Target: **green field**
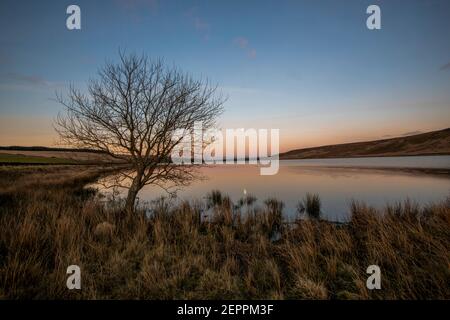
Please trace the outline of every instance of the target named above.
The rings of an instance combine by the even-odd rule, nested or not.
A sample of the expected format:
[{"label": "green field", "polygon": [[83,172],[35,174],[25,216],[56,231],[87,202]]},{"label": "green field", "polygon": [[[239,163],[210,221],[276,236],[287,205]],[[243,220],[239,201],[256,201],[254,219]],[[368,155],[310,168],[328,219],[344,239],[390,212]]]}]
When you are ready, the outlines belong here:
[{"label": "green field", "polygon": [[24,155],[16,154],[0,154],[0,164],[57,164],[73,164],[78,162],[70,159],[66,159],[51,157],[41,157]]}]

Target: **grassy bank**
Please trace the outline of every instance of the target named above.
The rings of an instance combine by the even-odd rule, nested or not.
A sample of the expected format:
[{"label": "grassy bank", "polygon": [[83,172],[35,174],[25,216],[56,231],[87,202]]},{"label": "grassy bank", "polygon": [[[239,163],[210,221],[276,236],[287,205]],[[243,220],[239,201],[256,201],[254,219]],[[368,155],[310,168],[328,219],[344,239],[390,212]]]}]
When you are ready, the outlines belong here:
[{"label": "grassy bank", "polygon": [[42,157],[25,155],[17,154],[5,154],[0,153],[0,164],[73,164],[77,162],[73,160],[53,157]]},{"label": "grassy bank", "polygon": [[[421,208],[410,203],[385,208],[383,214],[362,204],[353,203],[351,207],[352,217],[348,224],[339,225],[312,218],[287,224],[282,215],[282,204],[274,199],[266,201],[265,209],[244,211],[220,193],[212,193],[204,203],[183,203],[174,207],[160,200],[147,207],[150,218],[146,218],[143,210],[132,216],[127,216],[122,212],[120,203],[104,201],[95,196],[93,191],[82,189],[85,184],[96,179],[100,173],[92,168],[83,169],[62,166],[37,168],[0,168],[0,297],[5,298],[51,298],[74,299],[84,298],[201,299],[269,298],[280,299],[413,299],[450,298],[449,282],[450,214],[449,201]],[[73,264],[80,265],[82,272],[82,291],[66,289],[66,268]],[[373,263],[381,267],[381,290],[370,291],[366,287],[366,268]],[[203,217],[207,206],[214,213],[208,218]],[[317,202],[305,203],[305,212]]]}]

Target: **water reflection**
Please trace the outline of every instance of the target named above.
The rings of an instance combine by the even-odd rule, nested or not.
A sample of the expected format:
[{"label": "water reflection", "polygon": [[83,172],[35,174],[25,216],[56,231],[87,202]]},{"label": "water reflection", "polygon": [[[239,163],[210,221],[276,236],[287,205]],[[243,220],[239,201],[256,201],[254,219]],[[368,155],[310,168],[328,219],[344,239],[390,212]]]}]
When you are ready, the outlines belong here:
[{"label": "water reflection", "polygon": [[[260,176],[259,166],[241,165],[226,165],[200,168],[200,172],[205,178],[177,191],[175,201],[188,200],[192,201],[197,200],[204,201],[206,194],[215,189],[219,190],[230,196],[231,200],[236,204],[244,195],[244,190],[258,199],[255,206],[263,206],[263,201],[269,198],[275,198],[285,203],[284,213],[292,216],[296,214],[296,207],[299,201],[307,192],[319,194],[322,201],[322,210],[325,218],[338,221],[345,220],[348,216],[349,204],[352,199],[363,201],[373,206],[381,207],[388,203],[394,203],[408,198],[421,204],[442,200],[450,195],[450,180],[448,175],[433,175],[393,171],[358,169],[349,167],[339,168],[332,168],[320,165],[314,166],[305,165],[303,161],[281,161],[279,174],[271,176]],[[147,186],[139,192],[139,202],[151,201],[167,195],[166,191],[156,186]],[[111,195],[111,189],[105,189],[104,185],[98,184],[94,186]],[[118,196],[126,193],[126,189],[116,189]],[[418,161],[406,156],[406,161]],[[439,157],[438,162],[442,163],[443,158]]]}]

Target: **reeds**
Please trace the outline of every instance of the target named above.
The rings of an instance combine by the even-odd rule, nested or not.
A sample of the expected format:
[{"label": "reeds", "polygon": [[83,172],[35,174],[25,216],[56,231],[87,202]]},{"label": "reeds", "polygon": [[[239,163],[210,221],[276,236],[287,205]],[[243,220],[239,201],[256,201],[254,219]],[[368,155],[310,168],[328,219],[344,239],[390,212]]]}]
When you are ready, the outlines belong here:
[{"label": "reeds", "polygon": [[316,219],[320,219],[321,217],[321,201],[319,196],[320,195],[307,193],[304,199],[303,199],[298,203],[297,208],[298,213],[303,214],[307,213],[306,214],[309,218]]},{"label": "reeds", "polygon": [[[231,203],[228,197],[216,191],[211,202],[214,206],[214,216],[202,219],[207,204],[184,202],[177,205],[171,205],[161,200],[131,216],[125,215],[120,202],[101,203],[90,191],[83,191],[84,184],[98,176],[95,172],[64,171],[48,168],[38,172],[19,173],[1,168],[0,205],[0,297],[8,299],[55,299],[236,299],[240,298],[259,299],[449,299],[450,200],[421,207],[410,201],[387,207],[380,212],[361,203],[353,202],[350,209],[353,216],[347,224],[336,224],[319,219],[306,219],[293,224],[287,223],[282,214],[283,204],[275,199],[266,200],[264,208],[242,211]],[[66,285],[66,268],[73,264],[80,265],[82,272],[82,290],[67,290]],[[382,290],[370,290],[366,289],[367,267],[373,264],[380,265]],[[305,201],[305,212],[321,212],[317,208],[318,197],[306,196]],[[21,180],[32,177],[33,183]]]}]

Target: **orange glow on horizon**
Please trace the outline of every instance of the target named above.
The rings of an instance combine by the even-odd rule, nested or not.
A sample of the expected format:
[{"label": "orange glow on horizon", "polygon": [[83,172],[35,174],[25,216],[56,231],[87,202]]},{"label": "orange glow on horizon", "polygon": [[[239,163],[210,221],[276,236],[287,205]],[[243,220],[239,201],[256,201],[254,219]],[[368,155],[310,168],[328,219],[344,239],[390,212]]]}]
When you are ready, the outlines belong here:
[{"label": "orange glow on horizon", "polygon": [[[412,133],[425,132],[443,129],[447,127],[441,123],[409,123],[409,126],[397,126],[391,125],[379,126],[375,128],[354,128],[350,127],[320,128],[315,129],[307,128],[280,128],[280,152],[284,152],[296,149],[328,145],[364,141],[384,139],[401,136],[407,133]],[[57,146],[58,136],[53,127],[51,117],[37,117],[13,116],[0,118],[0,146],[46,146],[48,147]]]}]

